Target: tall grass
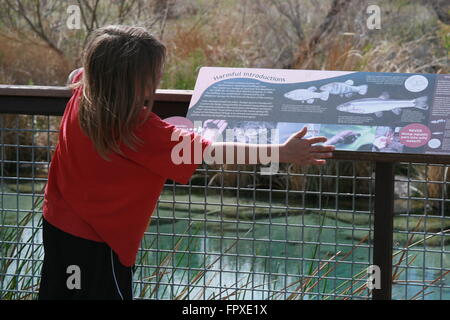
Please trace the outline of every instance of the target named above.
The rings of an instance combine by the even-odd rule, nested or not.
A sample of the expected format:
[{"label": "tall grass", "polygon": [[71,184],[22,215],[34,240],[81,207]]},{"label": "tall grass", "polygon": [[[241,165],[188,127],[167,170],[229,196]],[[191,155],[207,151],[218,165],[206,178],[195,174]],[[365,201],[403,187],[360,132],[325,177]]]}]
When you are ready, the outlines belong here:
[{"label": "tall grass", "polygon": [[[0,300],[30,299],[34,297],[38,287],[38,278],[42,264],[43,254],[43,248],[38,238],[42,224],[41,218],[37,226],[33,224],[36,219],[36,212],[41,208],[43,201],[43,196],[37,196],[30,211],[22,217],[16,226],[10,225],[9,226],[1,225],[0,228],[1,255],[0,260]],[[26,233],[30,230],[29,234]]]}]

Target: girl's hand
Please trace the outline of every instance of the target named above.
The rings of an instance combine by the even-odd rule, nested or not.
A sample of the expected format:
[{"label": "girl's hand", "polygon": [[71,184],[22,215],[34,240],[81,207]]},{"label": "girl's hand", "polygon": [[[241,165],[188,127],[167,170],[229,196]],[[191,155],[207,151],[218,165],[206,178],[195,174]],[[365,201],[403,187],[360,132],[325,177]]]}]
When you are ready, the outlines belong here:
[{"label": "girl's hand", "polygon": [[305,126],[302,130],[292,135],[285,143],[281,145],[279,157],[280,157],[280,162],[294,163],[300,165],[323,165],[327,162],[324,159],[332,157],[332,152],[336,148],[333,146],[315,146],[312,144],[327,142],[327,137],[315,137],[307,139],[302,138],[307,134],[307,129]]}]

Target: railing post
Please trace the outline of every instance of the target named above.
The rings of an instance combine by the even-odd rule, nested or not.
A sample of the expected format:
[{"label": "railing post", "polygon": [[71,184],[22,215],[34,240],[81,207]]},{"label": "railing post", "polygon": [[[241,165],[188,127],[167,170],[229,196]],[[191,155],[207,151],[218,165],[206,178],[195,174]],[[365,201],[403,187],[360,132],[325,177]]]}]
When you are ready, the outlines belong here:
[{"label": "railing post", "polygon": [[393,249],[393,223],[394,201],[394,163],[390,162],[376,162],[375,179],[375,199],[374,222],[374,249],[373,264],[380,268],[380,288],[372,290],[372,300],[388,300],[392,298],[392,271]]}]

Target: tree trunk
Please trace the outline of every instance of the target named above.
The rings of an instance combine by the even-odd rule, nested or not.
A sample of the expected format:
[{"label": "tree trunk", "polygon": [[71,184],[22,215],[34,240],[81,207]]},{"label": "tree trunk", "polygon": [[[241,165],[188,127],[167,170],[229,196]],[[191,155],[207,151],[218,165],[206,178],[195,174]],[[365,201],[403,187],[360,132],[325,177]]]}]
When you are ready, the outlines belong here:
[{"label": "tree trunk", "polygon": [[306,67],[309,62],[310,58],[315,54],[322,40],[334,30],[336,29],[339,21],[339,18],[342,12],[346,12],[349,7],[352,0],[333,0],[331,7],[322,23],[321,23],[307,43],[302,43],[299,49],[299,53],[295,59],[292,67],[297,68],[302,68]]}]

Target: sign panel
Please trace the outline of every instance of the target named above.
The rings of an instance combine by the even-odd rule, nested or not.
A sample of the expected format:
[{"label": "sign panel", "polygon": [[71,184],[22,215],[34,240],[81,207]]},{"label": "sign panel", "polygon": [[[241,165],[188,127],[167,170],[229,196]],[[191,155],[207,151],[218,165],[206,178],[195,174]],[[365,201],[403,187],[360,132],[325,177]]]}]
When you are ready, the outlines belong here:
[{"label": "sign panel", "polygon": [[262,143],[256,137],[267,136],[267,143],[282,143],[293,133],[299,130],[304,126],[308,127],[308,137],[317,136],[325,136],[329,139],[326,144],[334,144],[337,150],[423,154],[450,154],[450,74],[417,74],[300,70],[257,69],[205,67],[200,70],[187,116],[194,124],[194,129],[208,136],[208,131],[229,132],[223,135],[223,140],[257,143]]}]

